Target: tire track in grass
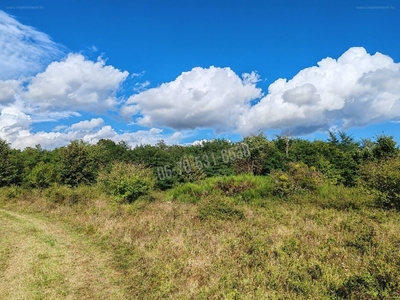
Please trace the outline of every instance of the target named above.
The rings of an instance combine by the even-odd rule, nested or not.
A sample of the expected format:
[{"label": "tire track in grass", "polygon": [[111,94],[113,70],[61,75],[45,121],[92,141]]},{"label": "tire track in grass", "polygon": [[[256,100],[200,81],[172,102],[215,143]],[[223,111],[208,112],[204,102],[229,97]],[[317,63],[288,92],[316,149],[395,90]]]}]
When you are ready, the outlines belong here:
[{"label": "tire track in grass", "polygon": [[65,229],[62,225],[27,215],[0,209],[0,299],[118,299],[127,299],[123,288],[118,283],[119,274],[114,271],[110,266],[108,257],[95,247],[81,235],[74,234]]}]

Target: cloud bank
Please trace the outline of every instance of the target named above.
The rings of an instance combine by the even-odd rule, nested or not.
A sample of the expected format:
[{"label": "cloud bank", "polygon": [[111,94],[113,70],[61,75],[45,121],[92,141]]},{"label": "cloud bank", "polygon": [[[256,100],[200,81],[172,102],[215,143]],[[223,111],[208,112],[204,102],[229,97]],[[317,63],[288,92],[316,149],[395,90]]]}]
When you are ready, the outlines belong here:
[{"label": "cloud bank", "polygon": [[38,106],[43,111],[53,111],[71,109],[90,112],[103,113],[109,110],[115,110],[118,103],[116,93],[123,82],[129,74],[127,71],[121,71],[111,66],[106,66],[104,60],[99,58],[97,62],[86,60],[82,54],[70,54],[63,61],[57,62],[52,62],[43,73],[38,74],[32,78],[23,97],[32,104]]},{"label": "cloud bank", "polygon": [[269,86],[267,95],[258,103],[250,108],[240,118],[237,131],[246,134],[260,130],[277,129],[290,127],[299,134],[304,134],[326,130],[332,126],[337,125],[344,129],[376,123],[394,120],[400,116],[400,64],[395,62],[388,56],[378,53],[370,56],[363,47],[355,47],[348,50],[336,60],[331,58],[326,58],[318,62],[318,66],[314,66],[302,70],[290,80],[282,79],[277,80]]},{"label": "cloud bank", "polygon": [[173,81],[130,97],[121,110],[121,114],[126,117],[136,116],[137,123],[144,126],[166,126],[178,130],[201,128],[211,128],[225,132],[233,131],[245,135],[273,129],[291,128],[295,134],[306,134],[318,131],[325,131],[334,125],[343,129],[400,119],[400,64],[393,61],[390,57],[380,53],[370,54],[362,47],[355,47],[349,49],[336,60],[328,57],[319,61],[317,65],[302,70],[290,80],[278,79],[269,86],[267,94],[256,104],[252,106],[248,102],[261,96],[262,92],[256,85],[258,78],[257,73],[245,74],[240,78],[229,68],[195,68],[188,72],[184,72]]}]

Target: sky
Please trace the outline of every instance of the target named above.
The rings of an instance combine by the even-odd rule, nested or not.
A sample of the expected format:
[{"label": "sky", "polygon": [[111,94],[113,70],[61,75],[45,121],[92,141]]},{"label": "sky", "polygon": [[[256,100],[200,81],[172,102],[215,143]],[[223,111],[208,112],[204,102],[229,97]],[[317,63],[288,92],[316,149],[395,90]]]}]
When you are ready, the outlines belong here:
[{"label": "sky", "polygon": [[14,148],[22,149],[40,144],[46,150],[61,147],[77,139],[96,144],[100,139],[122,140],[131,146],[156,143],[162,139],[168,144],[191,144],[203,140],[221,138],[237,141],[248,135],[263,133],[269,138],[289,132],[291,136],[312,139],[326,139],[328,130],[344,130],[356,139],[373,138],[382,133],[393,136],[400,144],[400,28],[400,3],[394,0],[322,1],[197,0],[93,1],[3,0],[0,6],[0,138],[6,140]]}]

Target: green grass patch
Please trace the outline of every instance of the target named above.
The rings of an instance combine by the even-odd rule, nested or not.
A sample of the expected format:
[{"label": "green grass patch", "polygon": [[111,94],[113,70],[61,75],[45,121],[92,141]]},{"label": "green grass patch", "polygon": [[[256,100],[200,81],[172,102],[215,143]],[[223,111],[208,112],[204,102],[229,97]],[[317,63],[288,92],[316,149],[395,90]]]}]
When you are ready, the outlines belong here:
[{"label": "green grass patch", "polygon": [[173,200],[175,200],[186,203],[195,203],[202,199],[212,195],[217,196],[223,196],[232,197],[239,201],[248,203],[263,199],[272,195],[272,189],[273,181],[271,177],[267,176],[256,176],[245,174],[234,176],[221,176],[210,178],[194,183],[187,183],[179,185],[167,192]]},{"label": "green grass patch", "polygon": [[211,199],[199,205],[199,216],[200,220],[205,220],[210,218],[214,218],[220,220],[241,220],[245,218],[245,216],[242,210],[236,207],[230,202],[220,197],[216,197],[218,198]]}]

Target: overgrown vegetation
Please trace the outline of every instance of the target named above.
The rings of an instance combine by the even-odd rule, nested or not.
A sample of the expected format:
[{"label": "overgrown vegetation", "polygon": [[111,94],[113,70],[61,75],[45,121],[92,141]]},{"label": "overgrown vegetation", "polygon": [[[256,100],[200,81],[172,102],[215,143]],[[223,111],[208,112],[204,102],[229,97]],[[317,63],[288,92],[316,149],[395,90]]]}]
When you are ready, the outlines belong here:
[{"label": "overgrown vegetation", "polygon": [[[382,136],[358,142],[344,133],[331,134],[328,141],[307,141],[282,137],[270,141],[261,135],[246,138],[239,143],[217,140],[193,146],[168,146],[161,141],[155,146],[143,145],[132,149],[125,144],[103,140],[94,146],[77,141],[66,147],[49,151],[38,146],[21,151],[12,149],[3,140],[0,144],[0,206],[7,209],[42,216],[66,224],[95,243],[107,253],[120,276],[119,284],[131,298],[151,299],[166,298],[193,299],[400,299],[400,241],[398,233],[400,229],[400,164],[399,151],[392,137]],[[0,258],[0,269],[5,265]]]},{"label": "overgrown vegetation", "polygon": [[115,161],[112,165],[109,172],[104,171],[99,174],[98,179],[99,184],[103,191],[112,196],[119,202],[132,202],[142,196],[146,196],[153,189],[155,182],[152,171],[142,165]]}]

